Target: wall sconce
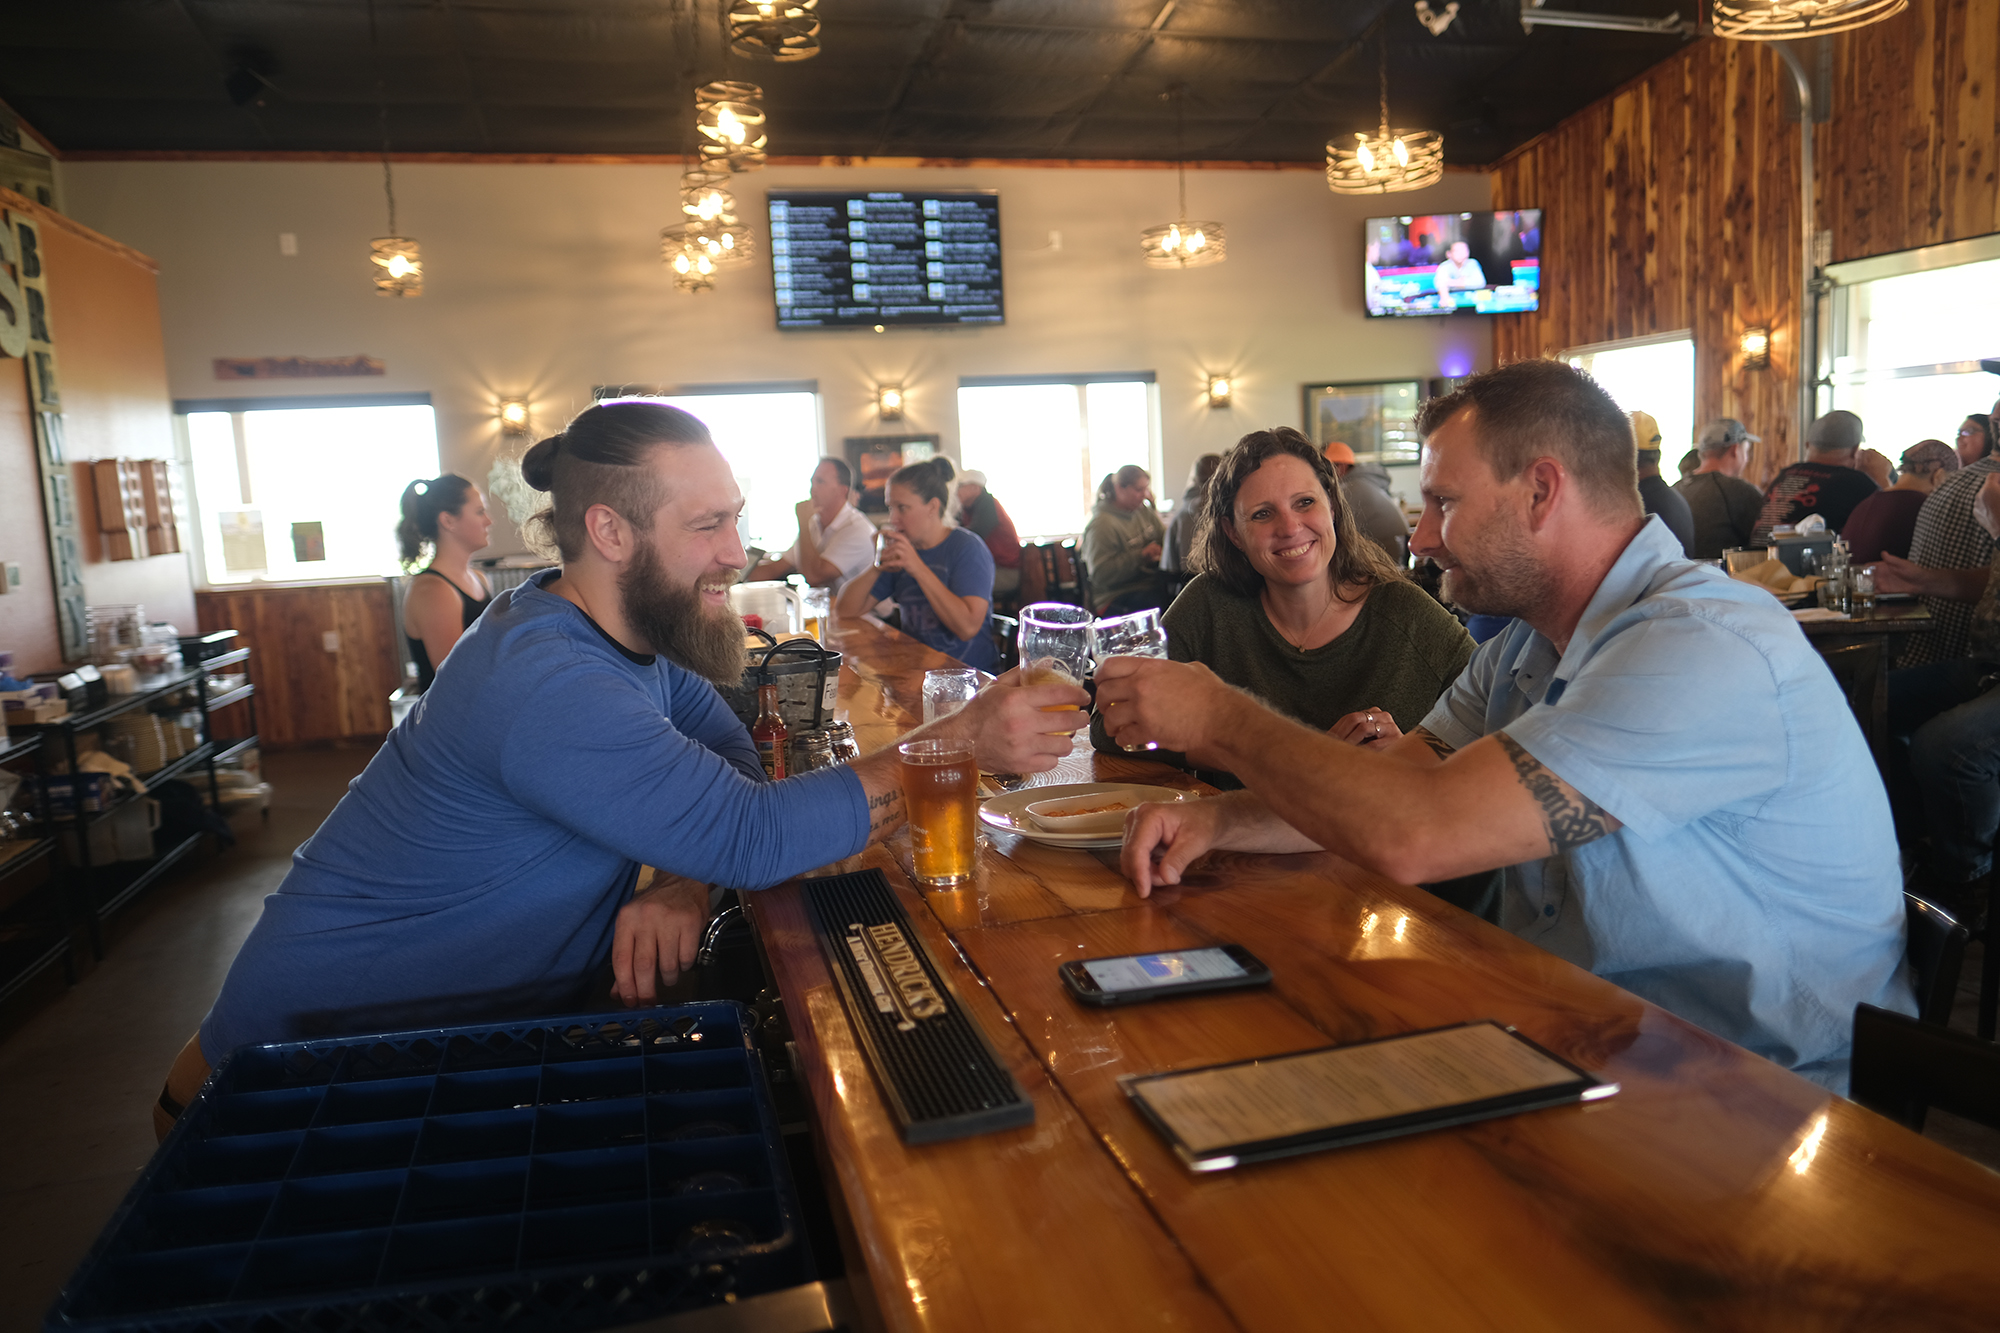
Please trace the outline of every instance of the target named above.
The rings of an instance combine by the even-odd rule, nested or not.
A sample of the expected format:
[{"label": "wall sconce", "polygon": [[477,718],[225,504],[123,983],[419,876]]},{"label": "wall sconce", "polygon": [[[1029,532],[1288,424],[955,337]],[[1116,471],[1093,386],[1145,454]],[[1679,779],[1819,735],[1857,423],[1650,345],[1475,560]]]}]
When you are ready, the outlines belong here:
[{"label": "wall sconce", "polygon": [[496,412],[503,433],[512,435],[528,433],[530,414],[527,401],[519,399],[503,399],[498,402]]},{"label": "wall sconce", "polygon": [[1210,409],[1225,408],[1231,406],[1233,391],[1233,380],[1227,376],[1209,376],[1207,383],[1207,402]]},{"label": "wall sconce", "polygon": [[899,385],[879,385],[876,389],[876,405],[878,417],[884,420],[900,420],[903,415],[905,402],[903,388]]},{"label": "wall sconce", "polygon": [[1739,349],[1745,369],[1763,369],[1768,367],[1770,359],[1770,326],[1753,326],[1745,329],[1739,337]]}]

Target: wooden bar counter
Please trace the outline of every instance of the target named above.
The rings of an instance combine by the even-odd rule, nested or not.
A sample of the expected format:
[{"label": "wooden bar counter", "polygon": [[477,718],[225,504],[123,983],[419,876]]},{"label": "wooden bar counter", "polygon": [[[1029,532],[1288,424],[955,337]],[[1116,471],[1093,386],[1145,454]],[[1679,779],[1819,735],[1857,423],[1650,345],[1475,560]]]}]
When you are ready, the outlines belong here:
[{"label": "wooden bar counter", "polygon": [[[919,892],[909,879],[906,835],[840,867],[881,866],[930,949],[1035,1104],[1034,1126],[931,1146],[904,1146],[860,1051],[793,884],[750,898],[796,1041],[824,1167],[844,1203],[849,1272],[887,1329],[1593,1329],[1994,1329],[2000,1318],[2000,1176],[1413,888],[1391,882],[1331,855],[1209,857],[1181,885],[1139,900],[1108,853],[1056,851],[1005,834],[983,851],[975,885],[952,893]],[[1496,1019],[1624,1089],[1612,1099],[1200,1176],[1184,1168],[1118,1089],[1119,1077],[1259,1056],[1479,1019]],[[1074,1003],[1055,974],[1064,960],[1213,943],[1241,942],[1273,968],[1271,988],[1101,1010]],[[866,621],[842,626],[840,699],[866,751],[882,746],[919,721],[922,671],[955,663],[892,631]],[[1135,780],[1199,789],[1193,778],[1151,761],[1093,754],[1085,742],[1047,782]]]}]

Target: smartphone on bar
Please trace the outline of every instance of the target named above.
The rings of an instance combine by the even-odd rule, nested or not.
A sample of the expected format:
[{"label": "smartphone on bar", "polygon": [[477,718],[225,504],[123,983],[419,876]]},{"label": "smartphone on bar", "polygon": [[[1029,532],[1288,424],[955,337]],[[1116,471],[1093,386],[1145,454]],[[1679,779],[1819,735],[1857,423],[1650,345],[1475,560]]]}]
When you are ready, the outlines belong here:
[{"label": "smartphone on bar", "polygon": [[1059,974],[1067,989],[1081,1002],[1097,1006],[1125,1005],[1163,997],[1267,985],[1273,979],[1269,968],[1241,945],[1226,944],[1165,952],[1071,961],[1060,965]]}]

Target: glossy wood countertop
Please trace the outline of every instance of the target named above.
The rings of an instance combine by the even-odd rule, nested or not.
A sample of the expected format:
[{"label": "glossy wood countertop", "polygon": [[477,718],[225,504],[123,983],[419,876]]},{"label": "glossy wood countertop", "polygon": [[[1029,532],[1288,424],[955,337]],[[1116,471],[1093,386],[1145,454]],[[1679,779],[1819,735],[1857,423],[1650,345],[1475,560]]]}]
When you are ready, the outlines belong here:
[{"label": "glossy wood countertop", "polygon": [[[842,866],[882,866],[928,945],[1037,1106],[1033,1127],[912,1149],[897,1138],[791,884],[752,897],[752,908],[794,1029],[825,1163],[846,1201],[854,1263],[865,1266],[883,1325],[895,1329],[1735,1329],[1970,1330],[2000,1327],[2000,1177],[1410,886],[1397,885],[1331,855],[1206,857],[1181,885],[1140,901],[1107,854],[1055,850],[1001,834],[965,891],[920,893],[907,878],[908,840],[895,839]],[[1623,1087],[1611,1099],[1197,1177],[1184,1168],[1118,1089],[1120,1078],[1490,1017]],[[1063,960],[1218,942],[1241,942],[1273,967],[1271,988],[1100,1011],[1071,1001],[1055,975]],[[841,702],[867,751],[916,724],[923,670],[955,662],[865,621],[841,628]],[[1193,778],[1152,761],[1091,753],[1086,745],[1040,782],[1138,779],[1199,790]]]}]

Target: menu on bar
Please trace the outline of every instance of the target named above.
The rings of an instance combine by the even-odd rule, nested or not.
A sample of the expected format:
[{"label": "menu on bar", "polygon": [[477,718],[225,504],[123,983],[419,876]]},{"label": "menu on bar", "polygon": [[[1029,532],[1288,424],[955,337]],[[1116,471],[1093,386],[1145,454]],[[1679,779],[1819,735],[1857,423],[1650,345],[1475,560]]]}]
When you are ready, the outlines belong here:
[{"label": "menu on bar", "polygon": [[991,192],[846,192],[772,191],[768,197],[778,328],[785,329],[849,327],[1000,324],[1004,322],[998,196]]}]

